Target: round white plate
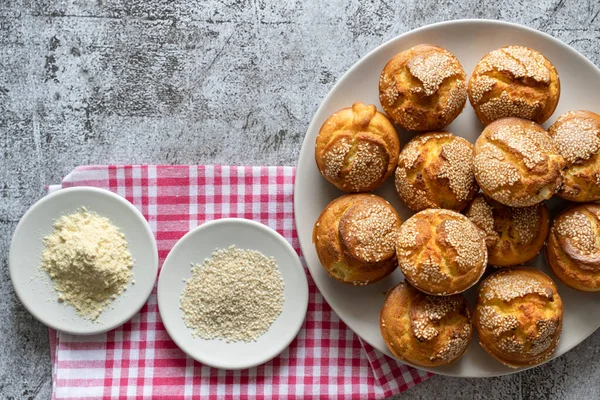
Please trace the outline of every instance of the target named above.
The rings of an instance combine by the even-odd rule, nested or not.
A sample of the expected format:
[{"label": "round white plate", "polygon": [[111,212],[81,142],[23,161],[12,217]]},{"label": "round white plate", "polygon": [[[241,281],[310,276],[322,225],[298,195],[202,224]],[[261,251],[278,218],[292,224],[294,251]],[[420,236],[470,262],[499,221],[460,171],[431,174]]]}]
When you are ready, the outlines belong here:
[{"label": "round white plate", "polygon": [[[47,326],[70,334],[87,335],[102,333],[120,326],[136,314],[145,303],[153,288],[158,270],[158,256],[156,242],[148,224],[143,216],[132,204],[122,197],[107,190],[90,187],[75,187],[59,190],[46,196],[34,204],[21,219],[14,232],[11,244],[9,258],[9,266],[12,283],[20,300],[32,315]],[[39,268],[43,246],[43,238],[51,233],[54,221],[64,215],[75,212],[82,207],[108,218],[125,235],[134,263],[132,271],[135,284],[128,286],[127,290],[108,306],[96,321],[90,321],[79,316],[73,307],[58,302],[49,277],[45,272],[41,272]]]},{"label": "round white plate", "polygon": [[[168,333],[180,349],[199,362],[213,367],[227,369],[238,369],[249,368],[265,363],[285,350],[296,336],[304,320],[308,304],[308,287],[305,273],[299,258],[292,246],[279,233],[264,225],[254,221],[236,218],[225,218],[202,224],[189,232],[178,241],[168,255],[161,269],[158,284],[158,305],[161,318]],[[216,248],[229,248],[232,244],[241,249],[253,249],[275,259],[285,285],[283,310],[267,332],[255,342],[227,342],[219,339],[207,340],[192,336],[192,330],[186,327],[183,318],[183,313],[180,307],[180,296],[184,289],[186,280],[191,277],[191,263],[198,264],[209,258]]]},{"label": "round white plate", "polygon": [[[314,149],[316,137],[322,124],[332,113],[357,101],[376,105],[381,110],[378,94],[378,82],[381,71],[389,59],[399,52],[421,43],[435,44],[448,49],[456,55],[469,77],[478,60],[490,51],[506,45],[515,44],[528,46],[544,53],[558,70],[561,82],[561,97],[556,111],[544,126],[548,127],[561,114],[569,110],[584,109],[600,112],[600,71],[587,59],[569,46],[550,36],[532,29],[509,23],[485,20],[461,20],[430,25],[404,34],[380,46],[362,58],[342,76],[320,106],[309,127],[300,153],[295,184],[295,218],[301,246],[307,265],[318,288],[336,313],[353,331],[378,350],[392,357],[380,335],[378,319],[386,291],[403,277],[399,270],[381,282],[364,287],[354,287],[340,283],[330,278],[320,264],[312,242],[312,226],[327,203],[343,194],[321,177],[314,160]],[[559,292],[564,301],[564,321],[562,337],[554,357],[560,356],[581,342],[600,326],[599,294],[577,292],[559,283]],[[495,360],[482,349],[475,336],[466,354],[460,361],[448,366],[429,370],[435,373],[466,377],[486,377],[507,374],[520,370],[509,369]],[[461,115],[445,129],[474,143],[482,128],[468,101]],[[389,179],[377,192],[393,204],[405,221],[412,214],[400,201],[393,187],[393,179]],[[551,275],[542,257],[530,263],[540,268]],[[551,211],[561,209],[561,201],[553,200],[548,203]],[[405,145],[412,135],[400,130],[401,145]],[[476,288],[465,293],[472,305]]]}]

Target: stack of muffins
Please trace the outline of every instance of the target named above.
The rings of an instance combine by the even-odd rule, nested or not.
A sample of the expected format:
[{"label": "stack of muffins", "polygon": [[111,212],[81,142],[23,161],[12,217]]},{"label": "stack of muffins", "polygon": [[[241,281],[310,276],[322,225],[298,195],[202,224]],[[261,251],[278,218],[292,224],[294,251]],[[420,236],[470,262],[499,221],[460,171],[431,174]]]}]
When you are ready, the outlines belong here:
[{"label": "stack of muffins", "polygon": [[[454,363],[465,353],[475,326],[481,346],[496,359],[513,368],[538,364],[553,356],[562,329],[563,307],[555,282],[543,272],[526,265],[546,246],[547,262],[556,276],[567,285],[580,291],[600,291],[600,205],[593,203],[600,200],[600,115],[587,111],[571,111],[559,117],[547,132],[541,125],[553,114],[561,94],[557,70],[543,54],[524,46],[508,46],[490,52],[480,60],[468,82],[461,64],[451,52],[433,45],[419,45],[395,55],[384,67],[379,80],[379,99],[385,114],[378,111],[376,106],[356,103],[333,114],[321,127],[315,146],[316,163],[323,177],[347,194],[330,202],[314,225],[313,240],[321,263],[332,278],[348,284],[367,285],[379,280],[400,268],[406,279],[389,290],[380,315],[381,335],[392,353],[400,359],[418,366],[432,367]],[[468,98],[484,128],[475,144],[442,130],[461,113]],[[415,214],[404,222],[387,200],[370,193],[393,174],[399,197]],[[544,201],[555,195],[577,204],[566,208],[552,222]],[[476,306],[472,311],[461,292],[479,284]],[[396,127],[417,133],[401,150]],[[498,270],[480,282],[488,265]]]}]

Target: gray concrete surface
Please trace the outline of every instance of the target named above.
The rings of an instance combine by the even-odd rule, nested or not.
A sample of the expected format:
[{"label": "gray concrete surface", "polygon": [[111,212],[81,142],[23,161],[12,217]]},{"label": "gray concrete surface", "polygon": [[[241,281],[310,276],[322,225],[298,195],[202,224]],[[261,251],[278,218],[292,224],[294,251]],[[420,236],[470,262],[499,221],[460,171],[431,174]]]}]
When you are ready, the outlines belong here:
[{"label": "gray concrete surface", "polygon": [[[307,126],[321,99],[346,69],[371,49],[394,36],[429,23],[460,18],[489,18],[513,21],[545,31],[566,42],[600,66],[600,3],[596,0],[540,0],[532,3],[478,0],[335,1],[247,0],[106,0],[84,1],[48,0],[0,0],[0,398],[50,398],[51,384],[47,330],[27,313],[14,295],[7,271],[7,256],[11,232],[26,209],[44,194],[44,184],[57,182],[76,165],[96,163],[155,163],[294,164]],[[600,331],[572,351],[544,366],[517,375],[495,379],[470,380],[435,377],[402,395],[406,398],[582,399],[600,397]]]}]

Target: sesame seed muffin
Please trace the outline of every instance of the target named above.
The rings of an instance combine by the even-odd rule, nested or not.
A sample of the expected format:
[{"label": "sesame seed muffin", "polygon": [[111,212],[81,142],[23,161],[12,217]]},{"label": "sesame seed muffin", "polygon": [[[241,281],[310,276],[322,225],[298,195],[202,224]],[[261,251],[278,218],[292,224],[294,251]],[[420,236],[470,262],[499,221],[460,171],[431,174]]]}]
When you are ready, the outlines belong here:
[{"label": "sesame seed muffin", "polygon": [[533,205],[550,198],[558,189],[562,181],[562,171],[566,165],[564,158],[559,154],[547,132],[538,124],[528,120],[510,117],[495,121],[487,126],[477,140],[474,149],[474,172],[476,180],[484,193],[493,199],[505,205],[513,207],[525,207]]},{"label": "sesame seed muffin", "polygon": [[516,368],[539,364],[550,358],[557,347],[562,328],[563,310],[562,300],[558,294],[556,284],[545,273],[530,267],[514,267],[507,269],[503,269],[489,276],[480,286],[473,317],[473,321],[478,333],[480,344],[490,355],[511,368]]},{"label": "sesame seed muffin", "polygon": [[577,290],[591,292],[600,290],[600,204],[582,204],[566,209],[554,219],[550,232],[546,249],[547,260],[553,272],[563,283]]},{"label": "sesame seed muffin", "polygon": [[458,59],[450,52],[438,46],[422,44],[411,48],[396,55],[386,64],[380,76],[379,85],[379,96],[382,107],[392,120],[402,128],[411,131],[429,131],[438,130],[450,124],[461,112],[466,101],[467,89],[465,73]]},{"label": "sesame seed muffin", "polygon": [[567,161],[567,167],[563,175],[563,183],[556,195],[568,200],[579,202],[586,202],[600,200],[600,115],[589,111],[580,111],[571,111],[561,115],[548,131],[558,151]]},{"label": "sesame seed muffin", "polygon": [[386,200],[373,194],[349,194],[334,200],[327,206],[314,225],[313,234],[313,241],[319,258],[323,266],[330,276],[342,282],[357,285],[365,285],[378,281],[393,272],[397,266],[395,244],[401,220],[398,214]]},{"label": "sesame seed muffin", "polygon": [[429,208],[443,208],[459,211],[466,207],[476,194],[479,189],[474,177],[473,168],[473,145],[466,140],[447,132],[432,132],[414,137],[401,151],[395,174],[395,183],[396,189],[402,201],[413,211],[419,211]]},{"label": "sesame seed muffin", "polygon": [[357,102],[350,108],[345,108],[336,112],[325,121],[318,134],[315,147],[315,157],[318,168],[323,177],[340,189],[346,192],[365,192],[373,190],[380,186],[393,172],[396,166],[400,147],[400,142],[395,128],[386,116],[378,111],[374,105],[367,105]]},{"label": "sesame seed muffin", "polygon": [[471,339],[472,333],[471,316],[467,301],[462,294],[447,296],[433,296],[425,294],[415,289],[406,282],[402,282],[388,291],[383,308],[380,313],[380,329],[383,339],[390,350],[397,358],[412,364],[425,367],[433,367],[450,364],[456,361],[464,355]]},{"label": "sesame seed muffin", "polygon": [[528,119],[541,124],[549,118],[556,108],[560,95],[560,83],[558,73],[550,61],[542,54],[532,49],[522,46],[506,46],[488,53],[477,64],[469,81],[468,92],[470,102],[479,120],[485,125],[503,117],[518,117]]},{"label": "sesame seed muffin", "polygon": [[489,264],[498,267],[503,267],[517,265],[525,263],[536,257],[543,247],[548,234],[550,222],[548,209],[543,202],[529,207],[515,208],[502,205],[480,193],[467,208],[465,215],[485,233]]},{"label": "sesame seed muffin", "polygon": [[476,225],[463,215],[453,211],[440,209],[428,209],[415,214],[400,227],[396,248],[398,263],[407,281],[416,288],[428,294],[445,296],[462,292],[474,285],[481,277],[487,265],[487,251],[483,234]]}]

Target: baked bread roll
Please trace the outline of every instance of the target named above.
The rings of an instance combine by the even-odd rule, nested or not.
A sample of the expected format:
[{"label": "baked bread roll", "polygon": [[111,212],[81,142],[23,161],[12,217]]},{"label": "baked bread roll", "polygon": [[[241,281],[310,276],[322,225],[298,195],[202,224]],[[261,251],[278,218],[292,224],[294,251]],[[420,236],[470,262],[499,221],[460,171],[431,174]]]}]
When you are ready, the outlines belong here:
[{"label": "baked bread roll", "polygon": [[346,192],[364,192],[373,190],[380,186],[392,173],[396,167],[400,146],[398,135],[393,125],[384,114],[377,111],[375,105],[367,105],[357,102],[352,107],[340,110],[328,118],[322,126],[316,140],[315,156],[318,169],[323,177],[340,189]]},{"label": "baked bread roll", "polygon": [[416,214],[403,223],[399,230],[396,251],[399,265],[407,281],[416,288],[428,294],[445,296],[462,292],[474,285],[481,277],[487,265],[487,251],[483,233],[467,217],[454,211],[439,209],[427,209]]},{"label": "baked bread roll", "polygon": [[495,120],[506,117],[519,117],[534,121],[541,124],[549,118],[556,108],[560,95],[560,83],[558,73],[550,61],[542,54],[532,49],[522,46],[508,46],[493,51],[484,56],[476,66],[470,78],[468,87],[469,99],[479,119],[485,126]]},{"label": "baked bread roll", "polygon": [[489,264],[498,267],[503,267],[517,265],[525,263],[536,257],[543,247],[548,234],[550,222],[549,213],[545,204],[541,203],[528,207],[516,208],[505,206],[480,193],[467,208],[465,215],[485,233]]},{"label": "baked bread roll", "polygon": [[491,275],[483,281],[480,287],[473,317],[481,346],[492,356],[509,367],[515,368],[539,364],[550,358],[556,349],[562,328],[563,305],[555,283],[545,273],[530,267],[516,267],[501,270]]},{"label": "baked bread roll", "polygon": [[466,101],[467,94],[465,73],[458,59],[450,52],[437,46],[422,44],[411,48],[396,55],[386,64],[380,76],[379,85],[379,96],[382,107],[390,118],[403,129],[414,131],[429,131],[438,130],[450,124],[461,112]]},{"label": "baked bread roll", "polygon": [[585,202],[600,200],[600,115],[589,111],[571,111],[560,116],[548,131],[558,152],[566,159],[568,165],[563,174],[563,183],[557,194],[568,201]]},{"label": "baked bread roll", "polygon": [[425,294],[415,289],[406,282],[402,282],[388,291],[385,302],[380,314],[380,328],[383,339],[392,353],[401,360],[418,366],[433,367],[450,364],[462,357],[468,347],[472,334],[471,316],[467,301],[462,294],[447,296],[433,296]]},{"label": "baked bread roll", "polygon": [[414,137],[401,151],[395,175],[395,181],[396,189],[402,201],[413,211],[419,211],[429,208],[443,208],[459,211],[466,207],[479,190],[473,174],[473,145],[466,140],[447,132],[432,132]]},{"label": "baked bread roll", "polygon": [[474,150],[474,171],[475,177],[480,187],[486,195],[503,204],[513,207],[527,207],[548,199],[556,192],[562,181],[562,171],[566,164],[565,160],[556,150],[549,135],[540,125],[524,119],[516,118],[503,118],[488,125],[483,131],[476,142]]},{"label": "baked bread roll", "polygon": [[567,209],[555,218],[552,225],[546,248],[547,261],[555,275],[568,286],[581,291],[600,291],[600,204],[581,204]]},{"label": "baked bread roll", "polygon": [[386,200],[373,194],[353,194],[343,196],[330,202],[316,222],[313,231],[313,239],[319,259],[329,275],[342,282],[357,285],[364,285],[378,281],[393,272],[397,266],[395,250],[395,243],[401,220],[398,214]]}]

